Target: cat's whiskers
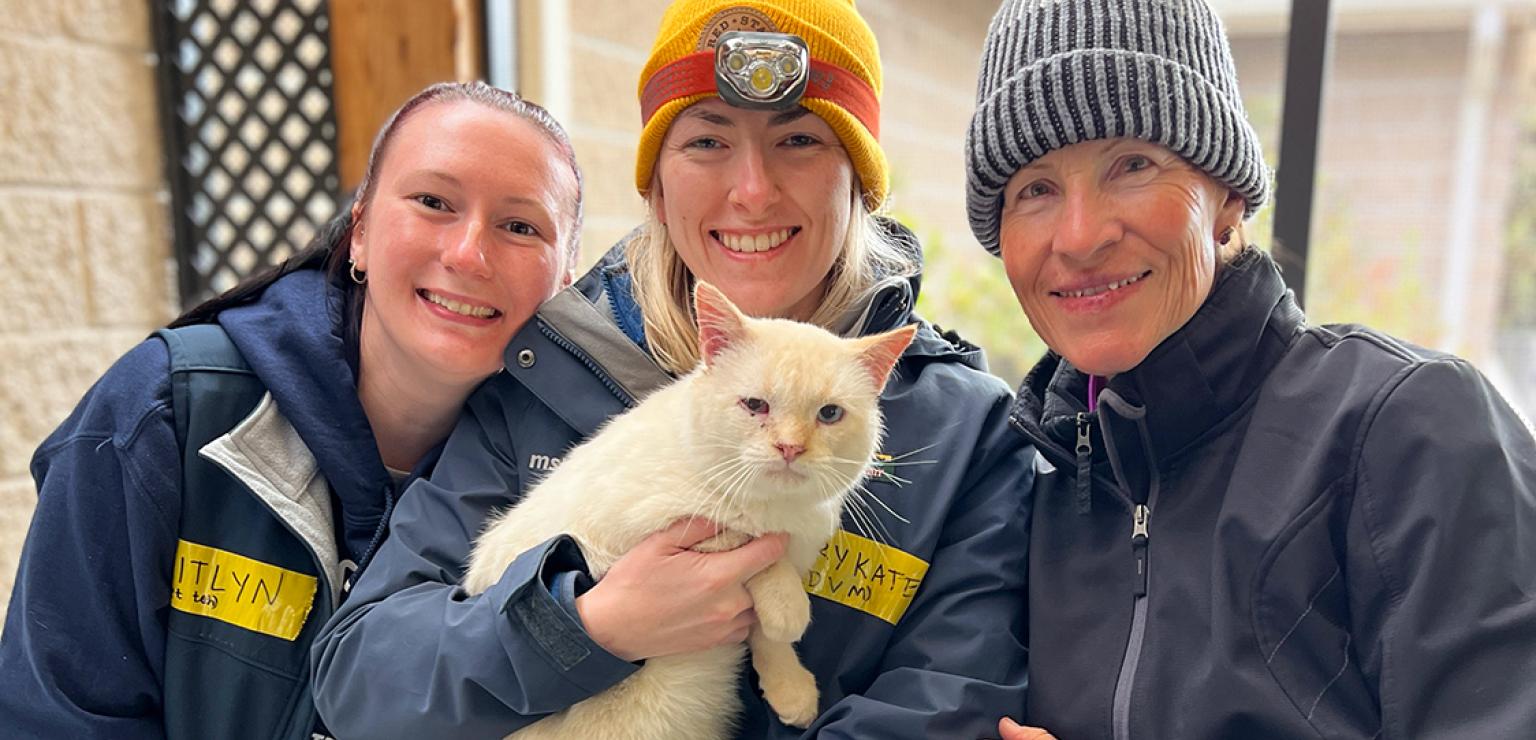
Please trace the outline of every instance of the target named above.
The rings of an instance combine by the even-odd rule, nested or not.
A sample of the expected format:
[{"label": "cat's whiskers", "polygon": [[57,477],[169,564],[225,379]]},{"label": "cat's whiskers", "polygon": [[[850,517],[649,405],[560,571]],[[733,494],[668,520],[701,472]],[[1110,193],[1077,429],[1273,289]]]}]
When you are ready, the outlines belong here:
[{"label": "cat's whiskers", "polygon": [[829,466],[823,466],[819,471],[831,490],[846,489],[847,493],[843,509],[861,536],[889,545],[894,539],[889,531],[883,524],[874,509],[859,496],[862,486],[857,481],[851,486],[847,483],[847,479]]},{"label": "cat's whiskers", "polygon": [[899,514],[881,499],[879,495],[872,491],[861,482],[855,486],[852,492],[853,495],[862,497],[865,496],[877,503],[892,517],[905,524],[910,524],[909,520]]},{"label": "cat's whiskers", "polygon": [[724,509],[727,493],[738,479],[750,472],[750,464],[739,457],[731,457],[709,468],[710,474],[702,480],[697,488],[701,495],[697,497],[696,511],[697,515],[705,515],[708,509],[706,518],[717,523]]},{"label": "cat's whiskers", "polygon": [[754,482],[760,473],[759,466],[744,462],[740,473],[728,481],[719,498],[719,504],[717,508],[717,516],[722,516],[729,511],[742,512],[742,508],[736,499],[738,495]]}]

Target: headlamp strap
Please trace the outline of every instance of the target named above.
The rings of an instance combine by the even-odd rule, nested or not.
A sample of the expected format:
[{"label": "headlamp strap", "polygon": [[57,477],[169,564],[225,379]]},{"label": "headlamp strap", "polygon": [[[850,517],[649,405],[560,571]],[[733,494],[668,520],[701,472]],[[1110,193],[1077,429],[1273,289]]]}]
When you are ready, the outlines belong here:
[{"label": "headlamp strap", "polygon": [[[669,101],[683,97],[717,92],[715,73],[715,51],[707,50],[685,56],[657,71],[646,84],[641,94],[642,125],[650,120],[657,110]],[[849,111],[877,140],[879,135],[879,104],[873,89],[863,80],[843,69],[813,58],[810,62],[806,88],[802,99],[825,99]]]}]

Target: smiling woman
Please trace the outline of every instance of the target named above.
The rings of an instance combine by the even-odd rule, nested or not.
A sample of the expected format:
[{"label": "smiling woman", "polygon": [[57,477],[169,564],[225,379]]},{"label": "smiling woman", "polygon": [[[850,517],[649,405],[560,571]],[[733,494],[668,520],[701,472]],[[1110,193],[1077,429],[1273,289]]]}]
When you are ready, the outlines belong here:
[{"label": "smiling woman", "polygon": [[[411,116],[395,129],[383,161],[388,164],[363,184],[364,197],[351,208],[356,227],[350,241],[351,269],[367,283],[361,321],[363,366],[378,371],[362,375],[359,391],[365,406],[393,407],[397,400],[437,386],[467,389],[500,368],[505,344],[542,301],[570,281],[577,229],[576,172],[535,123],[471,101],[446,101]],[[405,440],[401,462],[407,463],[415,448]],[[440,440],[448,428],[440,425],[433,437]],[[386,465],[395,450],[385,444]]]},{"label": "smiling woman", "polygon": [[856,202],[852,166],[835,133],[824,120],[799,107],[786,112],[740,110],[716,98],[695,104],[678,116],[663,141],[652,198],[656,216],[681,259],[700,280],[724,287],[749,315],[810,320],[822,302],[826,278],[843,249]]},{"label": "smiling woman", "polygon": [[999,254],[1023,311],[1051,349],[1019,387],[1014,426],[1049,462],[1037,479],[1028,586],[1031,673],[1024,729],[1006,719],[998,729],[1006,740],[1059,737],[1524,737],[1536,726],[1536,684],[1507,680],[1536,666],[1536,440],[1507,403],[1469,363],[1357,325],[1316,325],[1305,318],[1269,256],[1243,241],[1242,223],[1268,199],[1268,170],[1243,110],[1225,31],[1205,0],[1008,0],[990,27],[967,150],[969,216],[978,240]]},{"label": "smiling woman", "polygon": [[1168,149],[1136,138],[1096,140],[1053,151],[1023,167],[1009,179],[1003,195],[1002,224],[1003,263],[1021,304],[1038,334],[1051,348],[1070,357],[1084,371],[1104,377],[1138,365],[1151,350],[1188,321],[1210,293],[1218,257],[1208,231],[1231,238],[1244,213],[1245,201]]},{"label": "smiling woman", "polygon": [[309,646],[378,545],[386,515],[409,477],[429,471],[471,388],[499,369],[502,348],[542,301],[570,280],[580,216],[580,179],[567,137],[543,109],[510,93],[478,84],[435,84],[410,99],[380,131],[356,205],[287,262],[190,311],[119,360],[37,452],[31,465],[40,492],[0,645],[0,710],[10,734],[21,737],[309,738],[319,729],[309,690]]}]

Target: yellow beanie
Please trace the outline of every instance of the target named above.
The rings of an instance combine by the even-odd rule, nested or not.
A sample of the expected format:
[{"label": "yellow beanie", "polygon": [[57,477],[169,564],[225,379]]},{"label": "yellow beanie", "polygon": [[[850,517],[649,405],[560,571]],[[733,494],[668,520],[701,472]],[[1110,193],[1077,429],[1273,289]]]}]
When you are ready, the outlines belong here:
[{"label": "yellow beanie", "polygon": [[762,31],[794,34],[806,42],[814,70],[818,63],[848,74],[824,96],[809,87],[800,104],[826,121],[840,139],[861,182],[866,202],[873,208],[884,201],[889,185],[888,165],[878,139],[879,100],[883,87],[878,49],[873,33],[855,8],[853,0],[676,0],[666,9],[651,53],[640,77],[639,90],[642,106],[643,126],[637,158],[636,185],[642,196],[649,190],[660,146],[674,118],[689,105],[719,93],[711,91],[671,96],[665,86],[652,84],[658,72],[686,57],[714,48],[719,36],[726,31]]}]

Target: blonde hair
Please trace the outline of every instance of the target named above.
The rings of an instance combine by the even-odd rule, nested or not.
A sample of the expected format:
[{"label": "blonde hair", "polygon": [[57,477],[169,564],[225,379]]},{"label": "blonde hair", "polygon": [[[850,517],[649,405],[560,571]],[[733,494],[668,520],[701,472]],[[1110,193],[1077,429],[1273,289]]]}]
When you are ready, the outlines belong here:
[{"label": "blonde hair", "polygon": [[[691,300],[694,279],[658,217],[653,200],[640,231],[625,244],[625,255],[633,280],[633,296],[641,309],[649,352],[662,368],[676,375],[691,371],[698,363],[697,327]],[[838,333],[845,314],[870,298],[884,279],[911,276],[919,268],[912,256],[886,233],[855,187],[850,197],[855,208],[839,254],[825,280],[823,298],[807,322]]]}]

